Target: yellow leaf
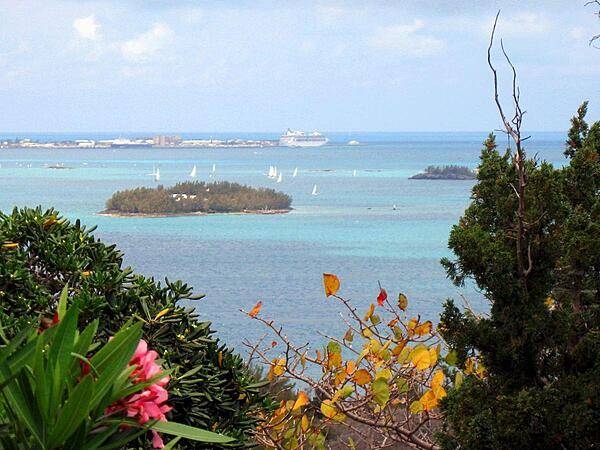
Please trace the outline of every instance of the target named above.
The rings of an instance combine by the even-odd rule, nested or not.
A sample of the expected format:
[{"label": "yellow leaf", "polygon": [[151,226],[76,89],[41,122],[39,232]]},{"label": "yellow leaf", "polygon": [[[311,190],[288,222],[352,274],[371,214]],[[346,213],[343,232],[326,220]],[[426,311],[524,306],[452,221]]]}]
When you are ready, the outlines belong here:
[{"label": "yellow leaf", "polygon": [[437,370],[434,374],[432,378],[431,384],[431,388],[435,396],[438,400],[443,398],[446,396],[446,392],[442,385],[444,379],[444,375],[441,370]]},{"label": "yellow leaf", "polygon": [[310,401],[307,394],[303,391],[299,391],[296,399],[293,405],[292,410],[297,410],[302,407],[310,403]]},{"label": "yellow leaf", "polygon": [[167,314],[170,310],[170,308],[166,308],[162,310],[155,316],[154,320],[156,321]]},{"label": "yellow leaf", "polygon": [[247,315],[253,318],[257,316],[260,311],[262,307],[262,301],[258,301],[252,309]]},{"label": "yellow leaf", "polygon": [[273,359],[271,365],[270,370],[268,375],[268,379],[271,381],[275,378],[281,376],[285,372],[286,360],[285,358],[275,358],[277,359]]},{"label": "yellow leaf", "polygon": [[438,352],[436,348],[429,349],[430,366],[432,366],[437,362],[438,358]]},{"label": "yellow leaf", "polygon": [[345,415],[338,410],[333,404],[331,400],[324,400],[322,403],[320,408],[322,413],[326,418],[341,422],[345,419]]},{"label": "yellow leaf", "polygon": [[10,242],[4,242],[2,245],[2,249],[6,250],[10,250],[15,249],[19,247],[19,245],[18,243]]},{"label": "yellow leaf", "polygon": [[375,379],[383,379],[387,381],[391,379],[392,377],[392,373],[390,369],[386,368],[387,369],[383,369],[377,372],[375,376]]},{"label": "yellow leaf", "polygon": [[371,374],[365,369],[358,369],[354,374],[353,379],[358,385],[363,386],[371,382],[372,378]]},{"label": "yellow leaf", "polygon": [[310,423],[308,417],[305,415],[303,415],[301,419],[301,428],[303,432],[305,432],[309,429],[310,425]]},{"label": "yellow leaf", "polygon": [[92,271],[82,271],[81,273],[82,277],[89,277],[92,273]]},{"label": "yellow leaf", "polygon": [[476,375],[481,379],[483,379],[486,375],[486,370],[483,364],[480,362],[477,366],[476,371]]},{"label": "yellow leaf", "polygon": [[426,334],[431,333],[432,327],[432,323],[431,321],[427,321],[422,324],[415,327],[414,330],[415,334],[422,336]]},{"label": "yellow leaf", "polygon": [[364,328],[362,331],[362,335],[367,338],[369,338],[373,335],[372,331],[368,328]]},{"label": "yellow leaf", "polygon": [[219,351],[218,354],[218,367],[222,368],[223,355],[222,351]]},{"label": "yellow leaf", "polygon": [[376,403],[382,408],[386,405],[390,398],[390,390],[388,384],[386,380],[382,378],[378,378],[373,382],[372,387],[373,398]]},{"label": "yellow leaf", "polygon": [[375,309],[375,305],[373,304],[371,304],[367,312],[364,317],[365,322],[366,321],[370,319],[373,314]]},{"label": "yellow leaf", "polygon": [[335,402],[341,399],[343,400],[344,399],[351,395],[354,391],[354,389],[352,385],[346,385],[337,391],[332,398],[332,402]]},{"label": "yellow leaf", "polygon": [[438,400],[435,395],[431,390],[429,390],[420,398],[419,402],[423,405],[423,409],[426,411],[429,411],[437,407],[438,403]]},{"label": "yellow leaf", "polygon": [[457,370],[455,377],[454,383],[454,387],[457,389],[459,389],[462,384],[464,378],[462,372],[458,371]]},{"label": "yellow leaf", "polygon": [[424,370],[430,367],[431,363],[430,357],[430,353],[426,347],[422,346],[418,346],[411,352],[410,357],[411,362],[413,363],[418,370]]},{"label": "yellow leaf", "polygon": [[323,279],[325,291],[326,296],[328,297],[337,293],[340,287],[340,282],[337,276],[333,274],[323,273]]},{"label": "yellow leaf", "polygon": [[398,307],[403,311],[405,311],[408,305],[408,301],[406,296],[404,294],[400,293],[398,297]]},{"label": "yellow leaf", "polygon": [[424,410],[423,406],[420,401],[417,400],[412,402],[409,408],[410,413],[412,414],[416,414],[421,412]]}]

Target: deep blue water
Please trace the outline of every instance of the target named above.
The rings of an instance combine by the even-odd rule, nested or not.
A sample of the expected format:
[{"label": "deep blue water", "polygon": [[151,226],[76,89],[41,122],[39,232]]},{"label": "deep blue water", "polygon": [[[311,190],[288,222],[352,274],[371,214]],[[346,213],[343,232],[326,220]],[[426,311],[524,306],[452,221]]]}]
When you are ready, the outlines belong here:
[{"label": "deep blue water", "polygon": [[[315,149],[264,148],[176,149],[0,149],[0,210],[7,212],[15,206],[54,206],[70,219],[80,218],[86,224],[99,226],[95,233],[107,243],[116,243],[125,254],[127,263],[143,274],[186,281],[207,298],[194,303],[201,316],[212,320],[220,338],[237,347],[244,338],[254,340],[262,333],[255,323],[239,312],[239,308],[249,309],[260,299],[264,304],[262,314],[284,324],[291,335],[301,341],[318,342],[317,330],[334,334],[344,329],[333,301],[324,298],[321,275],[324,271],[338,274],[342,283],[341,294],[354,300],[364,310],[377,297],[379,280],[392,297],[404,291],[409,297],[411,312],[436,321],[444,299],[464,294],[480,311],[488,308],[483,298],[473,288],[457,289],[447,280],[438,259],[450,255],[446,245],[449,232],[467,206],[473,182],[408,180],[409,176],[432,164],[461,164],[476,168],[481,144],[488,133],[476,133],[328,133],[334,144]],[[156,184],[149,175],[154,166],[160,167],[162,184],[169,185],[185,180],[194,163],[198,168],[198,179],[208,180],[211,167],[216,163],[215,179],[276,188],[293,196],[293,212],[281,216],[217,215],[198,217],[146,218],[115,218],[96,215],[113,191]],[[562,165],[564,133],[534,133],[528,144],[529,153]],[[0,138],[28,137],[43,140],[149,135],[153,133],[94,133],[68,134],[49,133],[0,133]],[[180,133],[186,137],[194,137],[274,139],[278,134],[258,133]],[[283,170],[283,182],[278,184],[264,176],[270,164]],[[44,164],[64,163],[71,170],[51,170]],[[342,144],[354,138],[365,144],[355,147]],[[313,185],[317,183],[320,196],[310,196]],[[290,175],[296,166],[299,173],[295,179]]]}]

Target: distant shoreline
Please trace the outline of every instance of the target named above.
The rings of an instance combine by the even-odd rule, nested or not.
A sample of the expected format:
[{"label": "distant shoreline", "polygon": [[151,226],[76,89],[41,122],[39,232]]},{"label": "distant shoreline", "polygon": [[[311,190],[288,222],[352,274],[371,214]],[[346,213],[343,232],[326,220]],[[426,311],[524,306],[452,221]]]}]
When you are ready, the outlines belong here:
[{"label": "distant shoreline", "polygon": [[96,213],[96,215],[108,217],[131,218],[135,217],[150,218],[183,217],[181,216],[196,216],[219,215],[266,215],[285,214],[290,212],[293,208],[288,209],[270,210],[248,210],[232,212],[205,212],[201,211],[185,213],[130,213],[107,210]]}]

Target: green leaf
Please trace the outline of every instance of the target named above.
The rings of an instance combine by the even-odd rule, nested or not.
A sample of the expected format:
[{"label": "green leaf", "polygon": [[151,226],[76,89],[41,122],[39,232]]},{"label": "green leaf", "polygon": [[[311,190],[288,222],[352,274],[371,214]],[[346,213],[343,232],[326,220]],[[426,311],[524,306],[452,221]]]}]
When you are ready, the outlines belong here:
[{"label": "green leaf", "polygon": [[93,390],[93,384],[91,376],[87,375],[77,385],[68,398],[61,409],[49,440],[49,449],[57,446],[62,442],[70,437],[87,418],[91,409],[90,402]]},{"label": "green leaf", "polygon": [[390,392],[387,380],[381,378],[377,378],[372,384],[372,388],[373,398],[376,403],[382,408],[386,405],[390,398]]},{"label": "green leaf", "polygon": [[327,349],[328,353],[333,354],[337,354],[337,355],[341,354],[342,351],[341,347],[339,343],[334,341],[330,341],[327,346]]},{"label": "green leaf", "polygon": [[31,387],[30,381],[24,371],[23,371],[6,386],[3,392],[7,400],[14,412],[20,420],[27,428],[36,441],[40,444],[42,448],[45,448],[43,428],[43,423],[39,414]]},{"label": "green leaf", "polygon": [[219,443],[221,444],[233,442],[233,438],[216,433],[182,424],[173,422],[168,422],[156,421],[149,426],[149,428],[158,432],[176,436],[197,441],[209,443]]},{"label": "green leaf", "polygon": [[57,308],[57,312],[59,321],[62,321],[66,313],[67,309],[68,289],[69,289],[68,284],[66,284],[61,292]]},{"label": "green leaf", "polygon": [[458,359],[457,352],[454,350],[452,350],[446,355],[445,360],[448,365],[452,366],[456,366]]}]

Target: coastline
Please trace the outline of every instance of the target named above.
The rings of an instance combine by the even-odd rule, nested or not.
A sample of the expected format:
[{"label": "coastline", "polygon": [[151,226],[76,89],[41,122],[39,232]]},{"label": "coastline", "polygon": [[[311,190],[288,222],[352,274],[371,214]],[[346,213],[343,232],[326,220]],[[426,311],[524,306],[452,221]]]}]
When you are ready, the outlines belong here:
[{"label": "coastline", "polygon": [[232,212],[205,212],[201,211],[185,213],[131,213],[107,210],[96,213],[95,215],[108,217],[127,218],[133,218],[137,217],[146,218],[161,218],[172,217],[195,216],[220,215],[265,215],[286,214],[293,210],[293,208],[288,209],[270,210],[247,210]]}]

